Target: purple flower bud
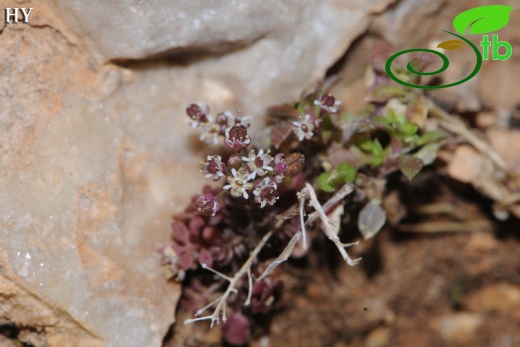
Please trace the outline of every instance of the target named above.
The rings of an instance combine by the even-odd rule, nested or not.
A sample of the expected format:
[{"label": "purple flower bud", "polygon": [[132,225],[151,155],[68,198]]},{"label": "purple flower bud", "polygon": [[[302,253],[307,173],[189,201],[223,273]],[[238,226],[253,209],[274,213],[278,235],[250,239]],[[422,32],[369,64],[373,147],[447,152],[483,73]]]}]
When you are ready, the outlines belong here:
[{"label": "purple flower bud", "polygon": [[228,118],[224,112],[220,112],[222,113],[217,114],[216,119],[216,123],[221,126],[227,126],[227,122]]},{"label": "purple flower bud", "polygon": [[320,99],[320,101],[322,105],[330,107],[334,106],[335,102],[336,101],[334,96],[330,94],[324,94]]},{"label": "purple flower bud", "polygon": [[229,137],[233,140],[237,139],[241,141],[244,141],[248,135],[247,130],[247,128],[241,124],[237,124],[233,126],[232,126],[229,132],[228,137]]},{"label": "purple flower bud", "polygon": [[341,103],[340,101],[336,101],[336,99],[330,94],[325,94],[321,96],[319,100],[314,100],[314,105],[318,106],[320,109],[320,114],[329,113],[333,114],[338,112],[338,107]]},{"label": "purple flower bud", "polygon": [[226,129],[226,136],[224,140],[224,145],[229,148],[238,151],[247,146],[252,142],[248,134],[247,129],[243,124],[238,123],[230,128]]},{"label": "purple flower bud", "polygon": [[215,200],[215,196],[212,194],[206,194],[197,198],[195,205],[195,207],[199,213],[200,213],[205,216],[213,216],[221,209],[221,205],[216,201]]},{"label": "purple flower bud", "polygon": [[278,174],[282,174],[286,171],[288,167],[287,163],[284,162],[283,159],[285,155],[282,153],[280,153],[275,156],[274,161],[275,165],[275,169]]},{"label": "purple flower bud", "polygon": [[242,162],[242,157],[238,155],[234,154],[236,155],[231,155],[229,159],[228,158],[228,163],[229,167],[236,169],[237,169],[241,166]]},{"label": "purple flower bud", "polygon": [[190,122],[193,128],[198,127],[201,123],[205,123],[209,121],[208,120],[207,114],[209,113],[209,108],[207,105],[200,103],[196,104],[192,104],[187,107],[186,110],[187,115],[190,117]]},{"label": "purple flower bud", "polygon": [[219,129],[219,135],[224,136],[225,136],[225,130],[233,125],[234,125],[234,121],[231,121],[231,119],[234,119],[233,115],[228,111],[224,112],[219,113],[216,117],[216,121],[215,122]]}]

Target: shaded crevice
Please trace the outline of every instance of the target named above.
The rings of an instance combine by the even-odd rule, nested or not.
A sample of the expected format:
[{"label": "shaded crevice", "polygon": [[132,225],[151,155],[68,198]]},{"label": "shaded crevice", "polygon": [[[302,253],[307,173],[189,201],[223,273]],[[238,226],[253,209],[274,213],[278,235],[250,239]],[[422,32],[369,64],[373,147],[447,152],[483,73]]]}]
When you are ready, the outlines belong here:
[{"label": "shaded crevice", "polygon": [[172,67],[177,66],[187,66],[202,62],[209,60],[216,60],[224,56],[246,50],[266,36],[266,33],[251,41],[243,42],[238,41],[228,42],[221,42],[217,45],[207,46],[196,46],[176,47],[138,59],[128,58],[116,58],[107,62],[124,68],[135,70],[146,70],[155,68],[158,66]]}]

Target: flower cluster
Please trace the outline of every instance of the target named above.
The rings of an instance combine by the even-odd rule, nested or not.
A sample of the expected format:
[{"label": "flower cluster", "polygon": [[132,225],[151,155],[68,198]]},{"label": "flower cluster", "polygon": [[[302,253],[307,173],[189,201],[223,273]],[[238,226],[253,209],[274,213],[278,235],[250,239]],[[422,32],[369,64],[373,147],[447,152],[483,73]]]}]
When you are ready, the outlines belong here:
[{"label": "flower cluster", "polygon": [[263,208],[267,205],[272,205],[279,199],[278,186],[285,176],[295,176],[303,170],[305,159],[301,153],[291,153],[287,155],[279,153],[272,157],[269,151],[251,149],[246,153],[246,149],[251,143],[251,138],[248,133],[249,117],[236,116],[228,111],[218,114],[215,121],[208,115],[209,107],[203,104],[199,103],[191,105],[186,109],[190,124],[194,127],[200,127],[206,132],[201,135],[201,140],[208,144],[217,143],[218,137],[223,137],[223,143],[226,147],[235,151],[225,163],[220,155],[208,155],[206,162],[201,162],[200,169],[205,178],[209,178],[215,182],[224,177],[227,184],[223,186],[223,191],[216,196],[209,194],[200,196],[195,203],[196,210],[204,216],[214,216],[221,208],[219,201],[220,197],[228,193],[235,198],[241,197],[247,199],[253,194],[253,200]]},{"label": "flower cluster", "polygon": [[327,93],[322,95],[313,101],[312,105],[306,108],[304,108],[297,121],[292,121],[292,129],[299,141],[309,140],[314,136],[316,131],[320,128],[323,117],[328,114],[330,115],[338,112],[338,108],[341,103],[340,101],[336,101],[333,95]]},{"label": "flower cluster", "polygon": [[189,118],[188,123],[194,128],[201,128],[203,132],[200,137],[200,140],[207,144],[218,144],[220,137],[224,137],[224,145],[231,149],[240,150],[246,147],[252,142],[247,130],[250,126],[250,116],[237,116],[228,111],[220,113],[213,119],[209,114],[210,110],[208,106],[202,103],[190,104],[185,110]]},{"label": "flower cluster", "polygon": [[273,312],[283,286],[273,271],[284,271],[279,265],[290,257],[301,258],[314,249],[311,226],[318,225],[348,265],[355,266],[361,259],[351,258],[346,249],[358,243],[344,243],[346,226],[351,224],[350,212],[358,215],[358,229],[365,238],[373,237],[383,226],[388,218],[380,202],[385,200],[385,177],[399,169],[410,179],[434,158],[444,136],[440,132],[420,130],[428,114],[428,103],[416,94],[402,100],[400,90],[391,89],[380,81],[374,85],[370,96],[375,105],[361,114],[339,114],[340,103],[328,92],[334,82],[332,78],[306,90],[299,99],[289,104],[277,105],[269,109],[270,146],[255,146],[250,131],[250,118],[226,111],[211,117],[209,107],[201,103],[191,104],[186,109],[190,126],[201,130],[200,139],[207,144],[223,144],[218,155],[208,155],[200,164],[200,171],[216,188],[205,187],[201,195],[194,197],[190,206],[173,224],[172,243],[161,250],[162,265],[169,278],[186,279],[183,287],[182,306],[194,314],[186,323],[209,320],[211,327],[222,322],[223,339],[230,345],[245,345],[256,331],[251,324],[269,320],[262,317]]},{"label": "flower cluster", "polygon": [[[250,131],[250,117],[226,111],[211,117],[209,107],[201,103],[190,104],[186,109],[189,125],[201,130],[200,140],[207,144],[220,144],[230,152],[227,156],[223,150],[217,154],[207,156],[200,164],[200,171],[205,178],[221,185],[217,188],[204,188],[202,194],[194,198],[191,205],[173,225],[172,243],[161,250],[163,268],[170,278],[187,279],[183,291],[183,307],[193,312],[194,317],[184,323],[209,319],[212,326],[222,320],[223,338],[228,343],[237,345],[247,343],[251,333],[249,319],[253,316],[267,315],[271,312],[282,288],[281,281],[267,279],[273,270],[272,264],[268,265],[258,256],[264,247],[270,248],[261,257],[269,256],[289,240],[289,244],[281,253],[301,257],[308,252],[307,232],[304,227],[305,203],[295,192],[303,191],[307,178],[322,171],[316,160],[305,168],[306,156],[326,148],[328,139],[321,135],[331,132],[333,114],[337,113],[339,104],[332,95],[327,93],[328,87],[317,87],[301,99],[282,122],[271,124],[271,147],[254,147]],[[220,291],[224,282],[228,284],[220,299],[214,300],[215,292]],[[231,306],[232,314],[226,318],[226,305]],[[186,278],[186,271],[200,268],[205,271],[194,271]],[[304,235],[302,243],[297,242],[300,235]],[[212,307],[213,313],[202,317]],[[231,293],[237,294],[229,301]],[[300,143],[311,140],[309,144]]]}]

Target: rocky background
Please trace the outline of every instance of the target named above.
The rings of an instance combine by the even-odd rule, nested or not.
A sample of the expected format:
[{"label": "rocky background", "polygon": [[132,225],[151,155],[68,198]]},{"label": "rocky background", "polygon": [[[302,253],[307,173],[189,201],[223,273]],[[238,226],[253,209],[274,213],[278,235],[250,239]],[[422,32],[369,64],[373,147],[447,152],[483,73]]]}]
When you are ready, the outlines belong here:
[{"label": "rocky background", "polygon": [[[228,109],[253,115],[256,128],[262,125],[262,111],[268,106],[295,98],[304,87],[322,77],[329,68],[336,65],[346,77],[341,92],[344,104],[355,108],[364,97],[364,77],[370,42],[382,38],[399,49],[422,47],[444,38],[441,30],[451,30],[451,20],[469,5],[447,1],[389,0],[354,1],[330,0],[203,1],[77,0],[31,1],[0,1],[1,7],[33,7],[28,24],[0,24],[0,304],[1,346],[15,346],[11,335],[33,346],[122,346],[126,347],[161,346],[164,335],[175,320],[175,308],[180,292],[180,285],[164,281],[156,251],[169,240],[171,216],[182,210],[204,183],[196,165],[203,156],[196,135],[185,122],[184,109],[189,102],[205,101],[215,110]],[[508,29],[499,35],[514,47],[512,58],[506,62],[487,61],[478,76],[463,86],[431,94],[449,108],[462,112],[486,110],[481,121],[495,122],[517,115],[520,98],[514,76],[520,75],[520,17],[514,10]],[[505,130],[494,136],[512,166],[517,158],[505,136],[517,137],[519,133]],[[452,74],[466,74],[466,66],[461,62]],[[476,0],[470,6],[488,4]]]}]

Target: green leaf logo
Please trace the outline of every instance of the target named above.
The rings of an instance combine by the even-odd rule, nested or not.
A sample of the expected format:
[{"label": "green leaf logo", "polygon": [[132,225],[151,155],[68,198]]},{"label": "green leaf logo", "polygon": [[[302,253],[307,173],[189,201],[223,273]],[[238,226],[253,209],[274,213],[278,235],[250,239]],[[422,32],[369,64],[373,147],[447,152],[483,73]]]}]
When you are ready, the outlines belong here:
[{"label": "green leaf logo", "polygon": [[453,25],[456,30],[464,36],[469,27],[469,34],[484,34],[496,31],[506,26],[509,20],[509,12],[515,8],[510,6],[500,5],[488,5],[471,9],[461,13],[453,20]]}]

